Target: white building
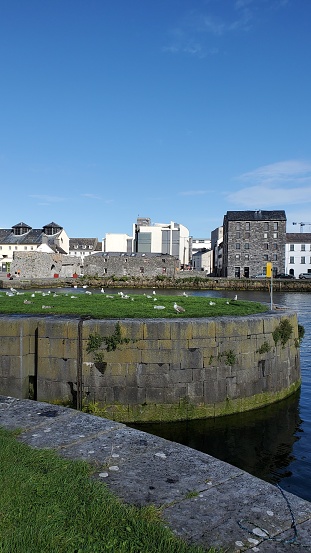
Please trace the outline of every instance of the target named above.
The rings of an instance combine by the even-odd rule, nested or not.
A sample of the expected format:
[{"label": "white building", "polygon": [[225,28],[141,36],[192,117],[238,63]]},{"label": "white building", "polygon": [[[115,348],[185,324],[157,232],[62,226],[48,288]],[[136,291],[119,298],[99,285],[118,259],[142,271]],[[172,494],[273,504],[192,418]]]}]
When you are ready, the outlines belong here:
[{"label": "white building", "polygon": [[286,233],[286,244],[285,267],[285,272],[294,275],[297,279],[301,273],[311,273],[311,233],[305,233],[302,232],[298,233]]},{"label": "white building", "polygon": [[213,230],[211,234],[211,248],[213,252],[213,271],[214,276],[219,276],[222,274],[223,250],[223,225]]},{"label": "white building", "polygon": [[102,243],[98,242],[98,238],[70,238],[69,245],[69,255],[80,258],[83,265],[83,259],[88,256],[102,250]]},{"label": "white building", "polygon": [[133,237],[129,236],[128,234],[124,234],[106,233],[105,237],[103,240],[103,252],[111,252],[132,253],[133,251]]},{"label": "white building", "polygon": [[103,251],[107,252],[140,253],[147,253],[168,254],[173,256],[178,259],[182,265],[188,265],[190,258],[190,241],[189,230],[184,226],[172,221],[168,224],[164,223],[151,223],[151,218],[138,218],[137,221],[133,226],[133,235],[106,233],[103,243]]},{"label": "white building", "polygon": [[21,222],[8,229],[0,229],[0,268],[2,272],[10,273],[10,265],[13,259],[14,252],[33,252],[42,249],[44,244],[44,251],[52,251],[56,253],[69,254],[69,237],[62,227],[53,222],[46,225],[39,229],[34,229],[25,223]]},{"label": "white building", "polygon": [[193,254],[192,259],[192,266],[194,270],[199,271],[205,271],[206,275],[211,275],[213,271],[213,253],[211,249],[207,250],[208,249],[202,249]]}]

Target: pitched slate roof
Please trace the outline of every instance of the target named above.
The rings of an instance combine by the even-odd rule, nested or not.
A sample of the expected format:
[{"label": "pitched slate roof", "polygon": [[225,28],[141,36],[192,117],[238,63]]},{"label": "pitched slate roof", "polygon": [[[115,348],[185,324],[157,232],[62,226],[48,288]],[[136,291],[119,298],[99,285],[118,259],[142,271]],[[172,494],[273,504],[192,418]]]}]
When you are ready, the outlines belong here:
[{"label": "pitched slate roof", "polygon": [[306,244],[310,244],[311,242],[311,233],[287,233],[286,236],[286,243],[293,243]]},{"label": "pitched slate roof", "polygon": [[286,215],[284,210],[259,210],[251,211],[245,210],[247,211],[227,211],[227,214],[223,217],[228,221],[286,221]]}]

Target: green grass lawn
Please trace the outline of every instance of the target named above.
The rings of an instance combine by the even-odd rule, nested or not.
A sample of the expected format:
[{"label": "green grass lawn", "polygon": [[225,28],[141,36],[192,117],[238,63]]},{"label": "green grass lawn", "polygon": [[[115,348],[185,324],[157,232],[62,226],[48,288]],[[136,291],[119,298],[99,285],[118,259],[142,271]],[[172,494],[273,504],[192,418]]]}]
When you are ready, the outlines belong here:
[{"label": "green grass lawn", "polygon": [[0,428],[0,553],[99,553],[103,552],[118,553],[202,553],[216,550],[189,545],[174,536],[161,520],[161,511],[155,507],[139,508],[123,504],[108,490],[107,485],[91,478],[95,468],[87,463],[79,461],[70,461],[60,458],[54,451],[33,449],[17,440],[14,434]]},{"label": "green grass lawn", "polygon": [[[41,291],[31,292],[18,292],[10,296],[7,292],[1,291],[0,296],[0,314],[46,314],[84,316],[89,316],[96,318],[122,319],[127,318],[173,318],[229,316],[240,316],[264,312],[269,308],[258,302],[196,296],[175,296],[156,294],[131,294],[127,299],[116,293],[112,294],[106,293],[77,293],[74,289],[67,293],[51,292],[46,294]],[[185,310],[181,313],[177,313],[174,308],[174,301]]]}]

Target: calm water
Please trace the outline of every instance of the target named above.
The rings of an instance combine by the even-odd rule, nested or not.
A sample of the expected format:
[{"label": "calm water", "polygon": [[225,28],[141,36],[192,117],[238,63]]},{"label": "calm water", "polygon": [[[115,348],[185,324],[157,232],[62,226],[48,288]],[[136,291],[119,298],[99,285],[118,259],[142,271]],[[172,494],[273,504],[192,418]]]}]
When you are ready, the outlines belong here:
[{"label": "calm water", "polygon": [[[210,454],[269,482],[278,483],[283,488],[311,502],[311,330],[311,293],[275,293],[273,299],[276,304],[287,306],[298,313],[299,322],[305,327],[305,336],[300,349],[301,358],[302,386],[299,392],[283,401],[269,407],[247,413],[215,419],[166,424],[140,425],[135,427]],[[270,303],[269,294],[264,292],[238,292],[239,299],[249,299]],[[233,297],[236,292],[192,291],[191,294],[215,297]],[[175,290],[166,293],[176,294]]]}]

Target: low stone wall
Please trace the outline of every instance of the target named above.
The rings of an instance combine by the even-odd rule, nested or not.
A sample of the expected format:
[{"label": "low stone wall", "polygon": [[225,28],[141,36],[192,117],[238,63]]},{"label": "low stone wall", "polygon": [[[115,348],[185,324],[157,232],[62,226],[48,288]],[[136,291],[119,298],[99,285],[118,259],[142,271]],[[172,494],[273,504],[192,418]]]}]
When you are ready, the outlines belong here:
[{"label": "low stone wall", "polygon": [[[69,402],[78,406],[82,401],[93,412],[112,419],[127,422],[178,420],[212,417],[252,409],[281,399],[296,390],[300,384],[300,365],[298,341],[298,324],[296,314],[288,311],[243,317],[229,317],[200,319],[96,320],[55,317],[0,316],[0,394],[22,398],[28,398],[51,402]],[[286,344],[276,343],[273,334],[285,318],[294,329]],[[105,336],[110,342],[112,351],[107,351],[101,342]],[[99,342],[93,352],[87,353],[88,345],[95,343]]]}]

